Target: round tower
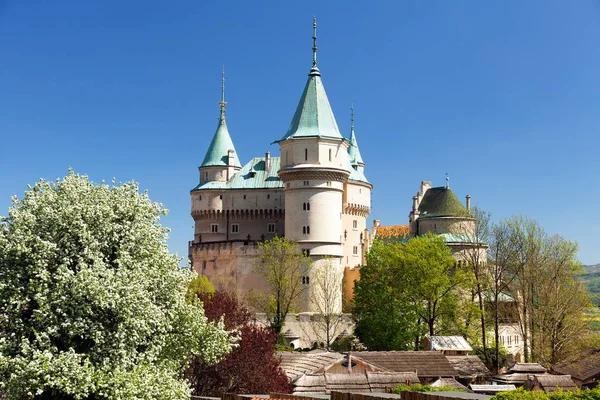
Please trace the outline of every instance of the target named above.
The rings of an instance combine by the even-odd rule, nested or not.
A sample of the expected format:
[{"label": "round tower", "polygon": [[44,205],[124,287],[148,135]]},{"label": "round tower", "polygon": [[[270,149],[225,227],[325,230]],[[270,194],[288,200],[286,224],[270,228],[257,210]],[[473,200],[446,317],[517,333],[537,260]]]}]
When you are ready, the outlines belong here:
[{"label": "round tower", "polygon": [[[341,278],[342,272],[341,259],[343,255],[342,234],[342,218],[344,185],[350,174],[347,168],[349,142],[340,133],[323,85],[316,60],[316,21],[313,21],[313,63],[301,98],[291,123],[284,137],[279,141],[281,157],[281,167],[278,173],[284,184],[284,192],[286,209],[285,228],[286,237],[297,242],[300,246],[314,260],[312,272],[309,277],[314,277],[317,269],[329,267],[337,269],[340,274],[339,291],[339,310],[341,310]],[[308,302],[308,311],[316,311]],[[309,301],[311,296],[310,289],[307,294]]]}]

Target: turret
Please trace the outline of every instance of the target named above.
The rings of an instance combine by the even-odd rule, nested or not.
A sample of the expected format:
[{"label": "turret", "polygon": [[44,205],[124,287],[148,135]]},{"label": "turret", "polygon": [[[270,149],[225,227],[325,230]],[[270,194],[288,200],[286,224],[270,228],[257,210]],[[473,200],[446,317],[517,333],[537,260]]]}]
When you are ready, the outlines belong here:
[{"label": "turret", "polygon": [[200,177],[200,183],[212,181],[228,181],[235,173],[241,169],[241,165],[236,152],[226,124],[225,109],[226,103],[224,95],[225,81],[223,68],[222,77],[222,94],[221,101],[218,103],[220,107],[220,115],[217,129],[215,133],[202,163],[199,167]]}]

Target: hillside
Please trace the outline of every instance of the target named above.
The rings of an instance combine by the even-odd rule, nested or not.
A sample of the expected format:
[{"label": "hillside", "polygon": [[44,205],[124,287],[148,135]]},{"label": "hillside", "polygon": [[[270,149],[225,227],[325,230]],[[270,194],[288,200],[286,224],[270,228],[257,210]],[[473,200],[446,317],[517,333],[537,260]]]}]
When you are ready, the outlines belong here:
[{"label": "hillside", "polygon": [[593,265],[585,265],[584,268],[586,273],[581,276],[581,280],[585,283],[589,291],[594,297],[594,303],[600,307],[600,264]]}]

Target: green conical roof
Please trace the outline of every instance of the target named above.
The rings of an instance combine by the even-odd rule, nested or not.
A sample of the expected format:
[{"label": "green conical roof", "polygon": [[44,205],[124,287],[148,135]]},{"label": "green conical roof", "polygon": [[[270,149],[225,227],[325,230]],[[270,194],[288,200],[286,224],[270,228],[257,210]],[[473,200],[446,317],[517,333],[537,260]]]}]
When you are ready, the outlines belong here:
[{"label": "green conical roof", "polygon": [[419,205],[420,218],[435,217],[465,217],[469,216],[469,213],[453,192],[448,187],[436,187],[426,191]]},{"label": "green conical roof", "polygon": [[234,159],[233,166],[241,168],[241,165],[234,147],[233,142],[229,133],[223,111],[222,110],[217,129],[214,135],[208,150],[200,167],[217,166],[228,166],[228,150],[234,150]]},{"label": "green conical roof", "polygon": [[337,124],[321,79],[321,75],[317,67],[313,66],[310,71],[309,77],[294,115],[286,134],[280,141],[296,138],[309,137],[321,137],[328,138],[343,139]]},{"label": "green conical roof", "polygon": [[355,134],[354,127],[352,127],[351,130],[350,142],[350,146],[348,148],[348,153],[350,161],[352,165],[363,164],[364,166],[364,163],[359,150]]}]

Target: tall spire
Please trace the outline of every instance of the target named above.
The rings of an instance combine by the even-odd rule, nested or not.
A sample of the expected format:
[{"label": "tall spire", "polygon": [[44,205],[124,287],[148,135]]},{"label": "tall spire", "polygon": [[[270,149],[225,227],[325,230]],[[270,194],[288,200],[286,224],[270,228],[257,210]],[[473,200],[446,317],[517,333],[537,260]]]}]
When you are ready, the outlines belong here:
[{"label": "tall spire", "polygon": [[359,150],[358,145],[355,134],[354,119],[354,107],[352,103],[351,110],[351,126],[350,145],[348,148],[349,159],[350,163],[354,166],[365,166]]},{"label": "tall spire", "polygon": [[225,77],[224,66],[222,67],[221,90],[221,99],[218,103],[220,107],[220,115],[217,129],[214,135],[201,166],[201,167],[214,166],[229,166],[229,151],[233,150],[233,166],[237,168],[241,168],[241,165],[233,144],[232,140],[227,127],[225,115],[225,107],[227,103],[225,100]]},{"label": "tall spire", "polygon": [[225,100],[225,75],[224,64],[222,67],[222,77],[221,96],[221,101],[218,103],[220,107],[220,117],[221,119],[225,119],[225,110],[226,112],[225,106],[228,104]]},{"label": "tall spire", "polygon": [[321,79],[321,74],[317,66],[316,51],[317,53],[316,34],[316,18],[313,18],[313,60],[308,79],[301,97],[292,120],[285,135],[278,142],[294,138],[305,137],[324,137],[336,139],[344,139],[338,127]]}]

